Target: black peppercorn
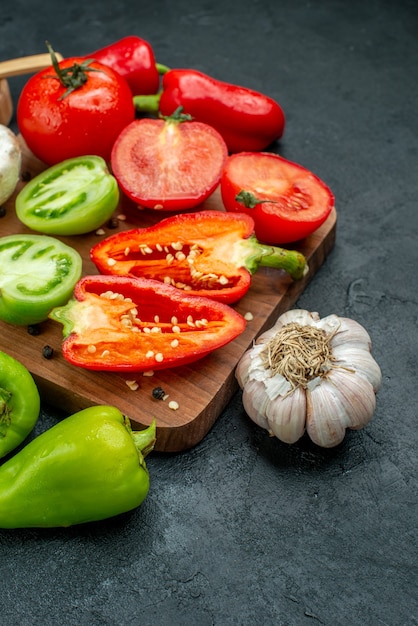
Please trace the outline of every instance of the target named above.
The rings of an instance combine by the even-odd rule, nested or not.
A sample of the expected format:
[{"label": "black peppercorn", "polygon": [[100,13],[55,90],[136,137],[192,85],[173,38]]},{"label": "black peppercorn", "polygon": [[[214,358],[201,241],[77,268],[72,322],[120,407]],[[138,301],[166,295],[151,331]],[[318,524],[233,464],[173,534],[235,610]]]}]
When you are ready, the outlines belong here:
[{"label": "black peppercorn", "polygon": [[23,171],[21,175],[21,178],[23,182],[28,182],[31,180],[32,176],[30,172],[28,171]]},{"label": "black peppercorn", "polygon": [[118,227],[119,223],[119,221],[117,217],[111,217],[108,222],[108,227],[111,229],[115,229]]},{"label": "black peppercorn", "polygon": [[45,359],[51,359],[53,356],[53,352],[54,352],[52,347],[48,345],[46,345],[43,347],[42,354]]},{"label": "black peppercorn", "polygon": [[157,387],[152,390],[152,394],[153,398],[158,399],[163,399],[165,396],[166,395],[164,390],[160,387],[161,386]]},{"label": "black peppercorn", "polygon": [[32,324],[27,327],[27,329],[28,333],[33,336],[36,336],[40,334],[41,332],[41,328],[39,324]]}]

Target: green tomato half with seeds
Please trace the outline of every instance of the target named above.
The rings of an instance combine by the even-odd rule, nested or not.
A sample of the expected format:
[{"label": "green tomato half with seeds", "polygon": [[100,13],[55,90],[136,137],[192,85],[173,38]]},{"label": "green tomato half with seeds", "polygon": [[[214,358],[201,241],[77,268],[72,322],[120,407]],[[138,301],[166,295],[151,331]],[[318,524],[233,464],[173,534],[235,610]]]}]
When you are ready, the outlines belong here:
[{"label": "green tomato half with seeds", "polygon": [[76,282],[80,279],[82,272],[82,259],[80,254],[74,249],[55,238],[44,235],[18,234],[0,237],[0,320],[16,325],[29,325],[39,323],[47,319],[49,312],[55,307],[65,304],[71,296]]},{"label": "green tomato half with seeds", "polygon": [[118,183],[108,169],[105,160],[97,156],[83,156],[68,159],[47,169],[32,179],[19,193],[16,198],[16,213],[20,221],[32,230],[46,234],[68,236],[88,233],[103,225],[111,216],[118,204],[120,195]]}]

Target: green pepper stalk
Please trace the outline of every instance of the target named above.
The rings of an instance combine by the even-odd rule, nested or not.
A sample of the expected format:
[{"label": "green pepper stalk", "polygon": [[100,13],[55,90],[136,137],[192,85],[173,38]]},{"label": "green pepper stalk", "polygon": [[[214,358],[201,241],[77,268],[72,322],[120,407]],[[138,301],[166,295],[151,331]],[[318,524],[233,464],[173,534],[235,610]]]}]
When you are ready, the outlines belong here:
[{"label": "green pepper stalk", "polygon": [[0,468],[0,528],[61,527],[101,520],[132,510],[142,503],[149,491],[149,475],[144,458],[154,448],[156,429],[155,419],[148,428],[138,432],[132,432],[130,420],[113,406],[94,406],[80,411],[63,420],[34,439]]},{"label": "green pepper stalk", "polygon": [[255,274],[259,267],[268,267],[286,271],[290,275],[293,280],[300,280],[308,273],[309,269],[305,256],[297,250],[290,250],[277,246],[260,243],[254,235],[252,235],[245,240],[242,240],[236,247],[236,260],[241,259],[242,264],[251,274]]}]

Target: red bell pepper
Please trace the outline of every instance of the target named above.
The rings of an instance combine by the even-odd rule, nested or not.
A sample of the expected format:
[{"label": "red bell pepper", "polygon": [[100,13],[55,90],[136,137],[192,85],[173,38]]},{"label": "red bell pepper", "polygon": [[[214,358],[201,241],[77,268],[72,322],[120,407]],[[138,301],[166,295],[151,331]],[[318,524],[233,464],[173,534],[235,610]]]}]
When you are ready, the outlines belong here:
[{"label": "red bell pepper", "polygon": [[73,298],[64,306],[53,309],[50,314],[51,319],[63,324],[63,357],[72,364],[91,370],[136,372],[169,368],[190,363],[202,358],[214,350],[230,342],[245,329],[246,323],[243,317],[231,307],[206,298],[189,297],[176,288],[152,280],[115,276],[90,275],[83,278],[76,284]]},{"label": "red bell pepper", "polygon": [[254,221],[250,215],[211,210],[180,214],[164,219],[153,226],[122,231],[108,237],[93,246],[89,255],[101,273],[154,279],[175,286],[183,293],[195,296],[204,296],[225,303],[233,303],[242,298],[250,287],[252,276],[261,265],[286,270],[294,280],[302,278],[308,270],[306,259],[301,253],[259,243],[254,234]]},{"label": "red bell pepper", "polygon": [[171,115],[179,106],[183,107],[184,113],[189,114],[196,120],[213,126],[223,137],[228,147],[229,152],[256,151],[264,149],[282,136],[285,124],[285,115],[279,104],[273,99],[257,91],[217,80],[201,72],[191,69],[172,69],[164,73],[162,81],[162,91],[154,97],[146,98],[134,97],[134,103],[138,111],[153,113],[158,112],[165,116]]},{"label": "red bell pepper", "polygon": [[148,94],[154,94],[159,90],[160,82],[160,73],[164,73],[166,70],[165,66],[156,63],[154,52],[150,44],[145,40],[133,35],[123,38],[113,43],[90,54],[85,58],[93,58],[97,61],[112,68],[125,78],[131,88],[133,95]]}]

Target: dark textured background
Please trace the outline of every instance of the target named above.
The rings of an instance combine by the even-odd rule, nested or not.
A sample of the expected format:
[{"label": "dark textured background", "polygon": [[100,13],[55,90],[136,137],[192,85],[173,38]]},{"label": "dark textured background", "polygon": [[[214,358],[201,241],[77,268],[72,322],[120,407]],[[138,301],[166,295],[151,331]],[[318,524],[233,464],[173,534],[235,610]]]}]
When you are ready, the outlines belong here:
[{"label": "dark textured background", "polygon": [[[103,2],[96,0],[64,2],[34,2],[2,0],[0,16],[0,60],[43,52],[46,38],[65,56],[85,54],[128,34],[137,34],[152,43],[158,61],[172,67],[191,66],[228,81],[258,89],[279,100],[287,114],[287,129],[276,151],[309,168],[326,181],[335,193],[338,214],[337,245],[298,303],[297,307],[352,317],[365,326],[373,339],[373,354],[383,370],[383,381],[374,418],[364,431],[349,433],[341,446],[324,451],[304,440],[291,447],[267,436],[246,417],[238,393],[204,441],[191,451],[176,455],[153,454],[147,459],[153,486],[144,504],[132,513],[106,522],[62,530],[0,531],[0,623],[4,626],[56,625],[73,626],[127,625],[270,626],[408,626],[417,625],[417,348],[418,24],[418,4],[413,0],[336,0],[295,2],[288,0]],[[54,424],[59,416],[45,405],[36,433]],[[15,100],[25,79],[16,78],[9,81]]]}]

